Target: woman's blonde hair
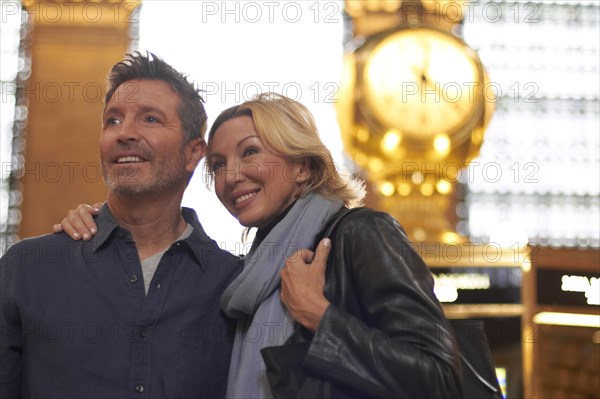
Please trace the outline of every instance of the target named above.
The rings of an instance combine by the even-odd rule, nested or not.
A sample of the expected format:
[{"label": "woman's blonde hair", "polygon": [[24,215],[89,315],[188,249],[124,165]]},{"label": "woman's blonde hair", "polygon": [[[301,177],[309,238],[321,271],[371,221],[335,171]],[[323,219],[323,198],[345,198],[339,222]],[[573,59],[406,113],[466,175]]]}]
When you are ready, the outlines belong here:
[{"label": "woman's blonde hair", "polygon": [[306,163],[310,171],[310,176],[302,185],[298,195],[302,196],[312,192],[316,192],[328,198],[342,200],[347,207],[361,206],[366,193],[363,181],[346,173],[340,173],[329,151],[321,140],[313,116],[305,106],[298,102],[282,95],[274,93],[263,93],[250,100],[225,110],[217,117],[210,130],[208,137],[208,154],[211,153],[212,140],[217,129],[226,121],[242,116],[248,116],[252,118],[256,130],[261,141],[273,154],[283,157],[293,163]]}]

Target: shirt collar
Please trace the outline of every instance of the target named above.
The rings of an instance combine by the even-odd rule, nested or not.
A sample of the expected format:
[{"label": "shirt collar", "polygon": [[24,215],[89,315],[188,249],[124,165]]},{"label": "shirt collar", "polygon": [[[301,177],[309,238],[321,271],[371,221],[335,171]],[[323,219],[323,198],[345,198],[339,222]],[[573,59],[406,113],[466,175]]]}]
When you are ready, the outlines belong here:
[{"label": "shirt collar", "polygon": [[[180,243],[188,248],[192,253],[202,269],[204,270],[205,265],[210,258],[219,256],[221,250],[214,240],[210,239],[204,230],[198,218],[196,213],[193,209],[182,207],[181,209],[182,215],[185,221],[192,226],[193,230],[189,237],[179,241],[176,244]],[[95,252],[105,245],[114,232],[120,232],[123,238],[131,237],[129,231],[119,226],[106,203],[105,203],[95,220],[98,227],[98,231],[91,241],[92,249]]]},{"label": "shirt collar", "polygon": [[198,218],[196,213],[193,209],[182,207],[182,215],[185,221],[193,227],[193,230],[189,237],[178,242],[186,246],[193,254],[202,269],[204,270],[206,264],[209,263],[211,258],[220,256],[222,250],[218,247],[217,243],[208,236],[204,230]]},{"label": "shirt collar", "polygon": [[98,227],[96,235],[92,239],[92,250],[95,252],[99,250],[106,242],[113,232],[119,228],[119,226],[111,212],[109,208],[107,203],[105,203],[102,208],[95,220]]}]

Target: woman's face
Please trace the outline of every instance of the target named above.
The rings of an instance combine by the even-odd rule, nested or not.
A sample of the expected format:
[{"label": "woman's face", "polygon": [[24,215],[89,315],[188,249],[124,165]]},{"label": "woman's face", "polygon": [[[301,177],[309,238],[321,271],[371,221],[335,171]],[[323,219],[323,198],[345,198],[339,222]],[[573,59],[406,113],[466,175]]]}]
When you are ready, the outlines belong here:
[{"label": "woman's face", "polygon": [[239,116],[225,122],[214,132],[207,161],[214,174],[215,190],[218,198],[227,209],[243,226],[261,228],[266,226],[294,202],[301,185],[309,176],[308,169],[301,164],[291,162],[268,151],[258,136],[251,117],[247,116]]}]

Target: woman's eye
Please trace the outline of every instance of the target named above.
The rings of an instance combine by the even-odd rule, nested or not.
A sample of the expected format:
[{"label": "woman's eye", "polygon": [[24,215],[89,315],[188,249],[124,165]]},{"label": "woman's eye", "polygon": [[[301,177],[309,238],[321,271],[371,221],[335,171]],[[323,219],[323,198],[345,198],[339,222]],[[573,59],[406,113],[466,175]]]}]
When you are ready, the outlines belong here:
[{"label": "woman's eye", "polygon": [[216,161],[211,163],[210,164],[210,170],[214,173],[225,165],[226,164],[222,161]]},{"label": "woman's eye", "polygon": [[248,147],[248,148],[244,150],[243,155],[246,156],[252,155],[257,153],[260,151],[257,148],[253,147]]}]

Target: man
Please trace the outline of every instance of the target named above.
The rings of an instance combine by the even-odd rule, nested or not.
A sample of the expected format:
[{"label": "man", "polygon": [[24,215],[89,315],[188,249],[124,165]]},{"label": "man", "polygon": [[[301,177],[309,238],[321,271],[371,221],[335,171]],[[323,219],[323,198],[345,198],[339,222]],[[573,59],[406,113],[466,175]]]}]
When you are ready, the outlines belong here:
[{"label": "man", "polygon": [[65,234],[54,234],[21,241],[10,248],[1,261],[0,309],[2,334],[1,340],[0,396],[4,399],[23,397],[64,398],[179,398],[224,397],[232,343],[233,324],[221,313],[218,303],[221,293],[240,270],[239,259],[221,249],[205,234],[193,210],[180,208],[183,193],[197,165],[205,153],[206,114],[198,91],[184,76],[156,56],[136,54],[115,65],[110,74],[104,109],[100,151],[104,178],[109,189],[106,203],[96,220],[100,230],[90,241],[73,241]]}]

